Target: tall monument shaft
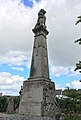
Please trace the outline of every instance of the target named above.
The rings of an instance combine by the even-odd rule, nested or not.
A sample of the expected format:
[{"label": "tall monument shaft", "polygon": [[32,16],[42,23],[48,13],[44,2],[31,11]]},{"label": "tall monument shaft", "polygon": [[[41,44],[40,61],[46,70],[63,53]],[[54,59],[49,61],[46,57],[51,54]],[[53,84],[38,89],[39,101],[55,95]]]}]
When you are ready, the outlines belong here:
[{"label": "tall monument shaft", "polygon": [[30,78],[38,78],[42,77],[43,78],[48,78],[49,80],[49,74],[48,59],[47,47],[47,43],[46,38],[47,40],[46,36],[48,35],[48,32],[46,28],[45,21],[46,21],[45,16],[44,17],[45,12],[46,11],[42,10],[38,13],[38,20],[36,25],[34,29],[33,30],[34,34],[35,33],[34,39],[34,43],[33,52],[31,66],[30,74]]},{"label": "tall monument shaft", "polygon": [[32,58],[31,64],[30,75],[29,79],[23,82],[23,90],[21,92],[21,99],[19,107],[19,113],[22,114],[26,114],[28,116],[38,116],[42,117],[46,116],[50,117],[50,116],[54,118],[53,120],[55,120],[55,117],[60,113],[59,110],[58,104],[57,104],[55,96],[55,86],[54,82],[52,82],[49,78],[49,74],[48,59],[47,46],[46,37],[48,34],[48,32],[46,26],[46,19],[45,15],[46,11],[45,11],[42,9],[41,9],[38,14],[38,19],[34,29],[33,28],[34,35],[35,33],[34,40],[34,44]]}]

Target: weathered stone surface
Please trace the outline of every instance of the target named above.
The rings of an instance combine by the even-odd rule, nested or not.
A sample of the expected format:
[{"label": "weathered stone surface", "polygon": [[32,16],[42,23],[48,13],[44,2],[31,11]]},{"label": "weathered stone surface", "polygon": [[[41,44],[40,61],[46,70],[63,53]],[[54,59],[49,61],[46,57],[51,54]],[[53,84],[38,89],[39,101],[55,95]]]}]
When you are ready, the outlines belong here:
[{"label": "weathered stone surface", "polygon": [[46,79],[47,80],[43,79],[39,79],[41,80],[36,79],[32,80],[24,81],[23,88],[23,95],[22,99],[20,103],[19,110],[19,114],[25,114],[29,116],[35,115],[36,116],[57,116],[55,115],[60,114],[59,112],[59,108],[57,102],[56,103],[55,92],[55,87],[54,82],[52,82]]},{"label": "weathered stone surface", "polygon": [[31,116],[31,117],[24,115],[13,114],[11,115],[5,115],[1,117],[0,116],[0,120],[55,120],[55,118],[47,117],[41,117]]},{"label": "weathered stone surface", "polygon": [[49,71],[48,62],[48,58],[47,47],[46,36],[48,33],[48,31],[47,31],[45,23],[46,19],[45,15],[46,11],[45,11],[42,9],[41,9],[38,14],[38,19],[34,29],[33,30],[34,34],[35,32],[34,44],[32,58],[31,65],[30,74],[30,78],[40,78],[38,77],[42,78],[46,78],[49,79]]},{"label": "weathered stone surface", "polygon": [[6,112],[10,114],[14,113],[14,106],[13,97],[10,97],[8,101],[8,106]]}]

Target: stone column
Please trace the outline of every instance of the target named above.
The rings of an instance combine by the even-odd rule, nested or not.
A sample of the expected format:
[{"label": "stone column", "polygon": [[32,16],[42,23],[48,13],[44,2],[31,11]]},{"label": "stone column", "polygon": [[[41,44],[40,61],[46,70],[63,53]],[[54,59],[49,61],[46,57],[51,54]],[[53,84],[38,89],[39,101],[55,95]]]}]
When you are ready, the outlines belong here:
[{"label": "stone column", "polygon": [[31,64],[30,75],[30,79],[33,78],[31,79],[36,78],[45,78],[49,79],[49,73],[48,60],[47,45],[46,36],[47,36],[49,32],[47,31],[45,23],[46,19],[45,14],[46,12],[42,9],[41,9],[38,14],[38,19],[34,29],[33,30],[34,35],[35,33],[34,40],[34,44],[32,58]]}]

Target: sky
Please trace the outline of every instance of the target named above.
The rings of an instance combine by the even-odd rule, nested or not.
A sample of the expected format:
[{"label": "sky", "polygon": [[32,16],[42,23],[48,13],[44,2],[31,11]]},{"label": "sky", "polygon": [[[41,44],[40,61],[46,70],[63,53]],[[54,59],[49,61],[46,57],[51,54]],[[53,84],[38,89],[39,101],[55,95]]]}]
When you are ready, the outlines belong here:
[{"label": "sky", "polygon": [[74,43],[75,40],[81,37],[81,24],[75,25],[75,24],[77,20],[77,16],[81,15],[81,0],[29,0],[0,0],[0,93],[3,93],[3,95],[18,95],[21,87],[22,84],[23,86],[23,81],[27,80],[29,78],[31,62],[32,54],[34,39],[34,35],[32,31],[36,23],[38,15],[38,13],[41,8],[46,10],[46,25],[49,32],[49,34],[47,37],[48,54],[49,62],[49,67],[50,77],[53,82],[55,82],[55,85],[56,89],[65,89],[67,86],[74,89],[81,89],[81,82],[78,81],[81,79],[81,75],[78,71],[74,72],[75,66],[75,65],[80,59],[81,61],[81,55],[80,50],[81,52],[81,46],[77,44]]}]

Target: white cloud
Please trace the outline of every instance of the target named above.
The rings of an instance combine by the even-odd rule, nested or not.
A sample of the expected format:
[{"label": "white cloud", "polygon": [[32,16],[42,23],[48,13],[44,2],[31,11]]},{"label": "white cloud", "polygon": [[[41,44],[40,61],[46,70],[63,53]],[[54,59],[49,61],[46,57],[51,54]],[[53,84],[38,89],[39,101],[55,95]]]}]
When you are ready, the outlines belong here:
[{"label": "white cloud", "polygon": [[18,51],[11,51],[2,56],[0,56],[0,63],[3,64],[3,63],[7,64],[11,66],[15,65],[19,66],[23,65],[24,66],[25,65],[26,67],[28,63],[26,62],[29,62],[29,54],[24,52]]},{"label": "white cloud", "polygon": [[76,71],[73,70],[77,67],[73,68],[75,67],[73,67],[69,69],[69,76],[76,76],[81,74],[78,70]]},{"label": "white cloud", "polygon": [[81,1],[79,0],[70,1],[64,0],[60,0],[58,3],[57,0],[51,0],[51,2],[48,0],[42,0],[37,4],[34,0],[34,4],[33,8],[31,8],[24,6],[21,2],[20,4],[20,0],[16,0],[12,1],[13,0],[7,0],[5,3],[5,0],[0,0],[0,54],[3,55],[4,55],[10,51],[22,51],[29,52],[32,50],[33,40],[33,34],[31,31],[31,30],[34,26],[36,22],[37,16],[39,9],[44,8],[45,8],[47,12],[46,17],[47,15],[47,26],[50,33],[48,37],[48,41],[49,55],[50,60],[52,61],[54,66],[71,66],[75,65],[76,62],[81,59],[79,52],[81,49],[81,47],[78,45],[74,44],[74,40],[80,37],[81,32],[80,34],[81,28],[79,24],[77,27],[74,25],[76,21],[77,16],[80,15],[81,7]]},{"label": "white cloud", "polygon": [[33,28],[31,28],[33,21],[33,19],[31,17],[33,13],[32,13],[31,9],[27,8],[26,10],[26,7],[22,4],[20,4],[20,0],[16,0],[12,1],[13,0],[7,0],[5,3],[5,0],[0,0],[0,54],[3,54],[12,50],[12,51],[15,50],[20,51],[18,50],[23,51],[28,51],[26,52],[30,51],[31,43],[33,34],[31,34],[31,29]]},{"label": "white cloud", "polygon": [[[4,72],[0,73],[0,93],[2,91],[4,93],[10,94],[11,93],[16,92],[17,95],[19,91],[22,84],[24,80],[24,78],[18,75],[11,75],[11,74],[7,72]],[[14,92],[12,92],[12,91],[13,91]]]},{"label": "white cloud", "polygon": [[74,71],[75,68],[71,66],[67,67],[59,66],[55,66],[50,63],[50,72],[52,76],[60,77],[62,75],[66,75],[67,77],[71,76],[75,76],[80,75],[79,71]]},{"label": "white cloud", "polygon": [[18,67],[12,67],[13,70],[22,71],[24,71],[24,68]]},{"label": "white cloud", "polygon": [[57,90],[58,89],[62,89],[63,90],[65,88],[60,87],[60,84],[57,84],[55,81],[55,89]]},{"label": "white cloud", "polygon": [[[81,29],[80,25],[76,27],[74,24],[75,24],[77,16],[79,15],[81,10],[79,11],[78,9],[80,8],[81,2],[79,3],[80,5],[76,6],[78,5],[72,6],[69,8],[68,5],[69,3],[70,5],[70,2],[68,3],[68,0],[66,4],[66,0],[63,1],[61,0],[59,4],[59,2],[56,2],[56,4],[53,4],[51,9],[50,7],[50,10],[48,14],[48,25],[50,25],[49,28],[51,33],[50,33],[48,42],[49,48],[49,54],[51,61],[52,59],[53,64],[57,65],[58,66],[73,66],[76,62],[77,61],[81,58],[79,54],[80,49],[81,51],[81,47],[79,45],[75,45],[74,43],[74,39],[75,40],[79,37],[80,37],[81,32],[80,34]],[[73,0],[71,3],[74,3]],[[53,11],[55,12],[50,12]]]},{"label": "white cloud", "polygon": [[81,89],[81,82],[80,82],[76,80],[77,81],[72,81],[71,83],[67,83],[66,86],[73,89]]},{"label": "white cloud", "polygon": [[59,77],[59,76],[64,74],[67,75],[69,70],[68,69],[67,67],[63,67],[61,66],[57,67],[51,66],[50,69],[51,74],[54,76]]}]

